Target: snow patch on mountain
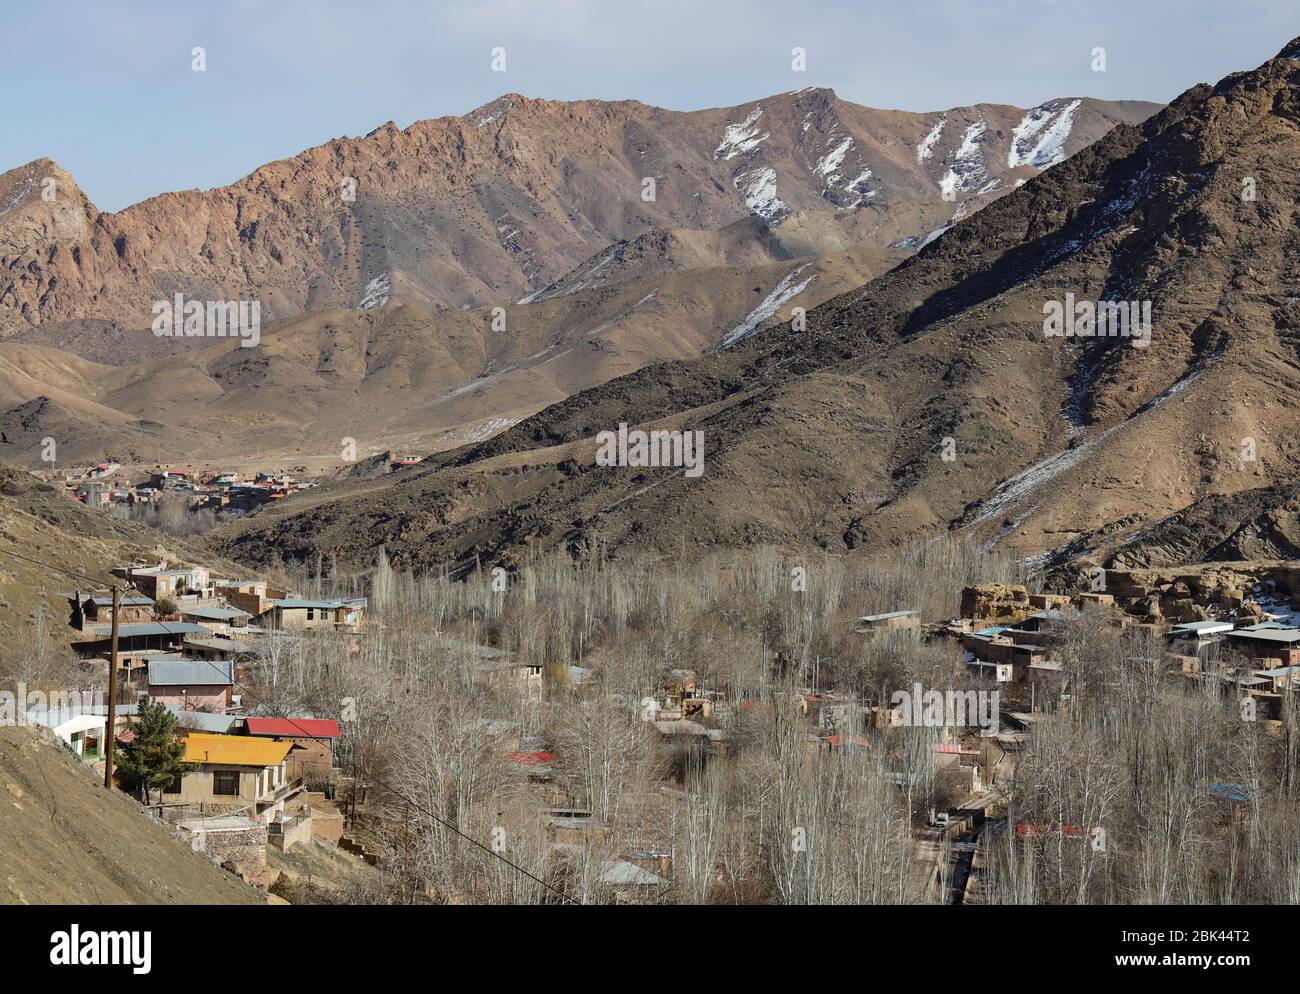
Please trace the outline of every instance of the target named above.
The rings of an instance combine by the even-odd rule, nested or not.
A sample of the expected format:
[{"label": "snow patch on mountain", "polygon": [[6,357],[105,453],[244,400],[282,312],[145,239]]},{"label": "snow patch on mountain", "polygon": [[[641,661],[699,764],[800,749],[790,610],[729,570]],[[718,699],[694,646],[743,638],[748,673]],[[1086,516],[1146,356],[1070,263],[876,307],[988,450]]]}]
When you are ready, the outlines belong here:
[{"label": "snow patch on mountain", "polygon": [[384,306],[388,302],[391,291],[390,280],[388,274],[384,273],[370,280],[364,288],[358,307],[362,309],[368,309]]},{"label": "snow patch on mountain", "polygon": [[1064,147],[1072,130],[1074,114],[1081,104],[1081,100],[1076,99],[1063,107],[1056,101],[1031,109],[1013,130],[1007,162],[1009,168],[1029,166],[1039,169],[1045,169],[1064,160],[1065,156]]},{"label": "snow patch on mountain", "polygon": [[803,264],[787,275],[746,318],[743,322],[725,336],[720,343],[720,348],[728,348],[752,334],[762,323],[774,315],[785,303],[802,293],[817,277],[816,273],[796,285],[796,280],[809,264]]},{"label": "snow patch on mountain", "polygon": [[969,125],[964,134],[962,142],[955,154],[953,162],[948,171],[940,182],[940,189],[946,197],[952,197],[955,193],[969,191],[978,187],[988,179],[981,144],[981,140],[986,130],[986,123],[981,119]]},{"label": "snow patch on mountain", "polygon": [[917,147],[916,152],[916,159],[918,163],[927,162],[932,156],[934,147],[941,135],[947,122],[947,118],[945,114],[937,123]]},{"label": "snow patch on mountain", "polygon": [[852,137],[847,137],[837,146],[820,159],[813,170],[814,174],[824,177],[828,188],[834,185],[840,178],[840,168],[848,151],[853,147],[854,142]]},{"label": "snow patch on mountain", "polygon": [[742,124],[728,125],[724,131],[724,135],[714,154],[715,159],[728,160],[738,155],[742,155],[751,151],[769,137],[770,133],[759,135],[756,124],[763,111],[761,107],[755,107]]},{"label": "snow patch on mountain", "polygon": [[741,193],[750,212],[774,225],[779,223],[788,214],[788,207],[777,195],[777,173],[772,167],[765,167],[738,174],[733,180],[736,189]]}]

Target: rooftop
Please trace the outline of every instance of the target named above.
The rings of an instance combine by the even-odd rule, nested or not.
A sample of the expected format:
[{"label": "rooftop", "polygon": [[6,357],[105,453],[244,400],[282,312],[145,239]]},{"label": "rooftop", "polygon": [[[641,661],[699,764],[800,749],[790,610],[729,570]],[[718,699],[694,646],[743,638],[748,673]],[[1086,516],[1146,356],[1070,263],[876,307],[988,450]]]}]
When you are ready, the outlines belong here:
[{"label": "rooftop", "polygon": [[194,733],[185,738],[185,761],[212,764],[262,767],[280,765],[293,747],[291,743],[276,742],[270,739],[247,736]]},{"label": "rooftop", "polygon": [[341,730],[338,722],[334,720],[306,718],[257,718],[249,717],[246,722],[248,734],[256,736],[272,736],[310,738],[341,738]]},{"label": "rooftop", "polygon": [[229,660],[186,659],[178,660],[152,659],[148,665],[148,677],[150,686],[182,686],[186,685],[229,686],[234,684],[234,664]]}]

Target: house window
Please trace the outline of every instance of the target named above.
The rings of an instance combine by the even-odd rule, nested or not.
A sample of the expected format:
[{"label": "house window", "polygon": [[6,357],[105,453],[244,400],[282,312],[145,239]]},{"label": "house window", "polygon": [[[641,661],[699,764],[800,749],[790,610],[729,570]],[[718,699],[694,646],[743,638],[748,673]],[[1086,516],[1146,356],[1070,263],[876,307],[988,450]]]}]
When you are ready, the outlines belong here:
[{"label": "house window", "polygon": [[235,796],[239,794],[239,773],[235,771],[214,771],[213,791],[214,795],[220,795]]},{"label": "house window", "polygon": [[315,610],[309,607],[306,611],[306,620],[311,621],[315,619]]},{"label": "house window", "polygon": [[181,794],[182,777],[177,775],[171,782],[164,787],[164,794],[173,795]]}]

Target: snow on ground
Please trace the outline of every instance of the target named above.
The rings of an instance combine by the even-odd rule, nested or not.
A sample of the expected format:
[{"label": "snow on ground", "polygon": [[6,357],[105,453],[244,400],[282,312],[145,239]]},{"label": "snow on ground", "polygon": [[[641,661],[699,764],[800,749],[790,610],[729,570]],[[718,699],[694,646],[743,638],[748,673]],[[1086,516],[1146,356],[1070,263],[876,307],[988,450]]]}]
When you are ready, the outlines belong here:
[{"label": "snow on ground", "polygon": [[916,157],[918,163],[927,162],[932,156],[934,147],[941,135],[947,122],[947,116],[942,116],[923,141],[917,146]]},{"label": "snow on ground", "polygon": [[358,305],[359,309],[370,309],[376,307],[381,307],[388,302],[391,291],[390,282],[388,274],[384,273],[372,279],[366,284],[360,301]]},{"label": "snow on ground", "polygon": [[1011,144],[1008,154],[1008,167],[1029,166],[1042,170],[1063,161],[1065,157],[1064,147],[1072,129],[1074,113],[1082,103],[1077,99],[1062,107],[1058,102],[1053,102],[1031,109],[1013,130]]},{"label": "snow on ground", "polygon": [[762,107],[755,107],[743,123],[728,125],[724,131],[723,137],[714,154],[714,158],[726,160],[749,152],[758,147],[760,143],[770,137],[770,133],[758,134],[756,124],[762,113]]},{"label": "snow on ground", "polygon": [[738,174],[732,181],[744,198],[747,206],[751,212],[774,225],[784,218],[788,211],[787,205],[777,196],[777,174],[772,167],[765,167]]},{"label": "snow on ground", "polygon": [[819,160],[813,170],[814,174],[824,176],[828,189],[836,184],[840,178],[839,170],[847,153],[852,147],[854,143],[852,137],[846,137],[841,143]]},{"label": "snow on ground", "polygon": [[940,182],[940,188],[946,197],[952,197],[955,193],[969,191],[978,187],[988,179],[981,146],[981,140],[986,130],[986,123],[981,119],[968,126],[950,168]]},{"label": "snow on ground", "polygon": [[804,291],[811,282],[817,278],[816,273],[796,285],[795,280],[809,264],[804,264],[789,273],[746,318],[743,322],[724,337],[720,343],[720,348],[728,348],[752,334],[762,323],[774,315],[786,303]]},{"label": "snow on ground", "polygon": [[29,166],[27,173],[22,182],[16,185],[8,202],[0,206],[0,216],[22,205],[35,189],[38,181],[34,167]]}]

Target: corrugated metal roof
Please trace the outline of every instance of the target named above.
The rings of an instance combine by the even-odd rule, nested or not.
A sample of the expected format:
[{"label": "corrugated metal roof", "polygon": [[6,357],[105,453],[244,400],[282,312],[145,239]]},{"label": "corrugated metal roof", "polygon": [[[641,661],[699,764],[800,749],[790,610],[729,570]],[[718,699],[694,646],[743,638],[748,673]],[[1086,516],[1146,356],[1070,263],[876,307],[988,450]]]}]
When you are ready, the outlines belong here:
[{"label": "corrugated metal roof", "polygon": [[119,624],[119,638],[169,634],[180,635],[208,631],[200,625],[188,622],[170,622],[166,623],[145,623]]},{"label": "corrugated metal roof", "polygon": [[292,743],[278,742],[271,739],[247,736],[194,733],[184,738],[186,762],[262,767],[279,765],[293,747]]},{"label": "corrugated metal roof", "polygon": [[341,738],[341,730],[338,722],[334,720],[302,718],[249,718],[245,721],[249,735],[295,737],[328,738]]},{"label": "corrugated metal roof", "polygon": [[195,685],[232,685],[234,681],[234,664],[229,660],[209,660],[199,659],[163,660],[155,659],[148,662],[149,685],[164,686]]}]

